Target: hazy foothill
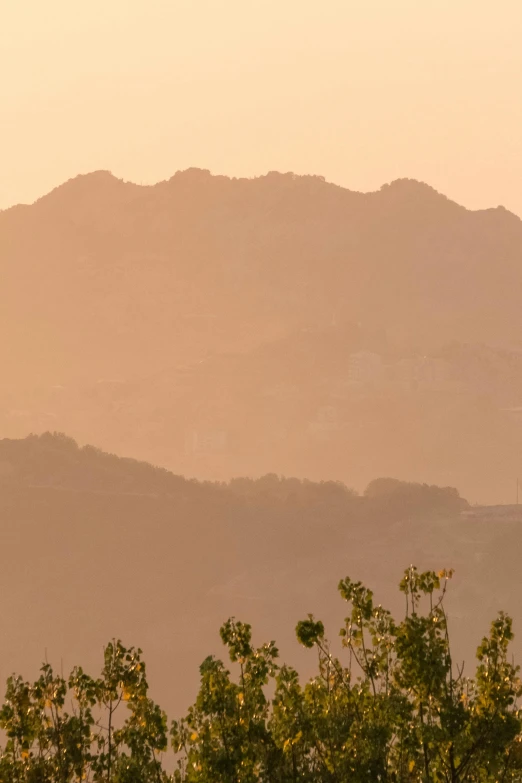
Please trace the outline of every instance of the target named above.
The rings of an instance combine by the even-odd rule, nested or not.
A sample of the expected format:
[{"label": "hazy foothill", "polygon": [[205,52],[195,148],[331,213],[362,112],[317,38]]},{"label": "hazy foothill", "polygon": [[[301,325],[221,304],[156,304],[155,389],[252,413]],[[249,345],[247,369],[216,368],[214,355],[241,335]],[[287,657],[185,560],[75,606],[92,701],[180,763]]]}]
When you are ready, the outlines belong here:
[{"label": "hazy foothill", "polygon": [[[382,478],[371,481],[362,495],[336,481],[315,482],[272,475],[219,482],[197,482],[142,462],[105,453],[92,445],[81,447],[67,435],[47,433],[0,441],[0,511],[3,537],[2,578],[4,637],[0,675],[5,681],[13,670],[24,677],[9,680],[0,722],[8,737],[0,763],[0,779],[26,781],[167,781],[178,759],[180,781],[291,780],[497,780],[519,780],[517,673],[511,664],[512,634],[509,618],[497,615],[500,607],[517,616],[519,583],[517,563],[522,516],[516,506],[472,508],[455,489]],[[416,562],[428,570],[449,559],[457,572],[447,601],[441,604],[451,572],[407,570],[401,588],[411,603],[401,626],[383,611],[376,597],[382,595],[395,617],[404,612],[404,598],[390,590],[400,575],[399,563]],[[331,598],[341,575],[341,597],[352,604],[352,619],[344,623],[347,607]],[[375,601],[358,580],[375,587]],[[123,646],[137,639],[144,651]],[[477,673],[472,661],[480,641]],[[451,659],[445,630],[451,630]],[[236,666],[229,677],[228,654]],[[316,646],[319,659],[304,648]]]}]

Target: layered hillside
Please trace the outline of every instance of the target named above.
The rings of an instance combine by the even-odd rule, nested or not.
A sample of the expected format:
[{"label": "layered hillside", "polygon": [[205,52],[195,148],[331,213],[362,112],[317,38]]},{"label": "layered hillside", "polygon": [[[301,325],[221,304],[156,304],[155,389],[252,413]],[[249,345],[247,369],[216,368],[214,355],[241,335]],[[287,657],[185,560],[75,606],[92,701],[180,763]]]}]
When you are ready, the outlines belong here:
[{"label": "layered hillside", "polygon": [[230,614],[253,623],[257,640],[277,638],[285,658],[307,664],[293,640],[292,626],[310,611],[325,619],[332,640],[346,612],[342,602],[333,600],[338,579],[348,575],[373,585],[382,603],[397,601],[394,587],[406,565],[457,568],[449,605],[457,656],[470,657],[469,638],[474,640],[500,607],[514,613],[516,632],[519,625],[517,553],[521,544],[520,516],[491,518],[469,508],[455,490],[387,481],[373,481],[363,497],[332,481],[320,484],[268,475],[256,482],[246,478],[221,485],[195,483],[134,460],[122,459],[91,447],[82,449],[66,436],[48,436],[0,442],[0,515],[3,545],[0,555],[0,587],[2,595],[4,640],[0,665],[1,682],[15,669],[30,678],[45,655],[58,667],[62,659],[65,672],[79,660],[94,670],[103,644],[114,635],[143,647],[153,679],[154,694],[172,714],[179,714],[193,697],[198,677],[198,663],[210,652],[222,653],[217,629]]},{"label": "layered hillside", "polygon": [[512,502],[522,451],[522,358],[521,349],[522,222],[502,208],[470,212],[422,183],[401,179],[371,194],[351,192],[317,178],[273,173],[256,179],[231,179],[192,168],[150,188],[119,181],[107,172],[96,172],[67,182],[31,206],[19,206],[0,213],[0,329],[0,434],[15,438],[50,429],[67,431],[83,443],[93,441],[110,450],[152,461],[182,474],[223,480],[239,474],[260,475],[269,471],[350,482],[360,489],[376,475],[387,474],[423,482],[459,485],[473,501]]}]

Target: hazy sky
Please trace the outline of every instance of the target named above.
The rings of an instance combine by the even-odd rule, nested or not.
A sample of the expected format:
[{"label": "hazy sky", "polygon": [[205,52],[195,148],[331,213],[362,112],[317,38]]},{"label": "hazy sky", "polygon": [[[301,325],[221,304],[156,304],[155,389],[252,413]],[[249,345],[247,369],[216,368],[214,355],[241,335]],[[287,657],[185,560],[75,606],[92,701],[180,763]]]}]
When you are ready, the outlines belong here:
[{"label": "hazy sky", "polygon": [[352,189],[370,190],[400,176],[422,179],[469,208],[501,205],[522,214],[522,0],[173,0],[0,0],[0,208],[34,199],[75,174],[107,168],[120,177],[147,184],[170,177],[176,170],[196,166],[231,175],[257,175],[273,169],[318,174]]}]

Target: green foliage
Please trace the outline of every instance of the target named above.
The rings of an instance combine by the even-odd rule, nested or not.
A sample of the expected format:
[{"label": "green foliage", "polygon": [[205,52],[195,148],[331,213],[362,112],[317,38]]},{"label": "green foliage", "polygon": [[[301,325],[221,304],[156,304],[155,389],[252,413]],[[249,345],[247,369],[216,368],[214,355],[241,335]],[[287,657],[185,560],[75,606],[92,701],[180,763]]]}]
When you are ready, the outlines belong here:
[{"label": "green foliage", "polygon": [[188,781],[242,781],[249,783],[262,779],[268,779],[277,766],[278,749],[271,735],[269,702],[263,688],[278,670],[275,664],[278,652],[273,642],[258,648],[251,647],[251,627],[231,619],[221,628],[221,637],[229,652],[230,659],[239,666],[239,682],[234,682],[222,662],[208,657],[201,667],[201,687],[197,700],[185,720],[173,724],[171,734],[175,751],[185,751],[177,777]]},{"label": "green foliage", "polygon": [[[118,641],[112,641],[104,650],[104,664],[100,678],[94,680],[80,668],[75,668],[67,680],[55,674],[49,663],[43,664],[39,678],[33,685],[18,677],[9,677],[4,703],[0,713],[0,726],[6,734],[7,740],[0,757],[0,781],[26,783],[67,783],[74,781],[129,783],[169,780],[163,771],[159,755],[167,749],[167,720],[165,714],[148,697],[148,686],[140,650],[125,647]],[[127,708],[126,717],[117,724],[118,709],[124,703]]]},{"label": "green foliage", "polygon": [[[232,662],[240,666],[236,680],[220,661],[209,659],[201,667],[201,687],[198,699],[185,720],[173,724],[172,737],[175,749],[183,752],[176,775],[179,781],[195,782],[308,781],[327,783],[381,781],[393,783],[492,783],[496,781],[522,781],[521,720],[516,701],[521,692],[517,668],[508,661],[508,646],[512,637],[511,620],[501,613],[478,648],[478,669],[472,679],[453,665],[444,600],[451,571],[420,573],[412,566],[404,574],[399,587],[406,597],[406,615],[399,621],[374,600],[373,593],[363,585],[348,578],[339,583],[339,593],[351,608],[340,633],[347,660],[342,662],[332,654],[323,624],[310,615],[296,626],[297,639],[304,647],[317,649],[318,674],[303,685],[294,669],[276,664],[274,645],[258,649],[251,646],[251,627],[230,620],[220,631]],[[270,702],[264,694],[268,691],[273,692]]]},{"label": "green foliage", "polygon": [[316,644],[324,637],[324,626],[322,622],[316,622],[311,614],[308,618],[309,619],[299,622],[296,628],[296,635],[299,643],[308,648],[312,648]]},{"label": "green foliage", "polygon": [[0,754],[0,783],[74,783],[84,780],[94,783],[288,783],[368,783],[520,783],[522,779],[522,715],[516,702],[522,693],[517,667],[510,661],[509,646],[513,636],[511,619],[501,612],[478,647],[476,673],[470,678],[453,662],[444,600],[452,571],[420,572],[413,566],[406,570],[399,586],[405,597],[405,614],[399,621],[375,601],[371,590],[347,577],[339,583],[339,594],[349,607],[340,635],[339,656],[333,654],[322,623],[310,615],[296,626],[299,644],[317,653],[317,675],[303,684],[296,670],[280,663],[274,642],[257,647],[253,644],[251,627],[232,618],[219,630],[230,660],[230,667],[210,656],[200,665],[200,691],[184,719],[172,722],[169,737],[178,762],[174,774],[166,773],[163,762],[169,735],[165,713],[149,698],[142,650],[124,647],[118,640],[106,645],[100,678],[94,679],[77,667],[66,681],[46,662],[35,684],[11,676],[0,716],[0,726],[7,738]]}]

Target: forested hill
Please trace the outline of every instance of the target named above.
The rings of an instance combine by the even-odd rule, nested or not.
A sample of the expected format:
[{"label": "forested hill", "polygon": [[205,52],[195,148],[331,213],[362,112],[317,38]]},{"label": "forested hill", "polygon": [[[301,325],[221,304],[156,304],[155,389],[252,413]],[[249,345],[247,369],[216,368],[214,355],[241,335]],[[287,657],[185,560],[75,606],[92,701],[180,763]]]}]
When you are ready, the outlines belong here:
[{"label": "forested hill", "polygon": [[396,600],[394,587],[405,563],[456,569],[449,607],[456,653],[469,660],[473,653],[468,644],[502,607],[514,615],[516,631],[519,624],[517,559],[522,541],[517,521],[473,518],[459,512],[467,506],[457,491],[376,478],[360,496],[338,482],[314,482],[268,475],[259,479],[237,478],[226,483],[206,483],[186,479],[149,465],[103,453],[92,447],[80,447],[62,434],[0,441],[0,522],[2,537],[0,568],[4,638],[0,667],[0,682],[15,670],[32,677],[44,655],[68,669],[80,660],[94,671],[102,645],[114,636],[142,647],[149,663],[154,694],[171,714],[179,714],[193,698],[198,678],[198,664],[211,652],[221,653],[217,629],[230,614],[253,624],[256,639],[277,638],[284,658],[307,665],[295,646],[294,623],[312,611],[336,632],[345,607],[330,600],[338,580],[348,575],[374,586],[385,604]]},{"label": "forested hill", "polygon": [[393,516],[417,511],[426,515],[458,513],[468,505],[455,488],[444,488],[387,478],[377,479],[371,482],[362,497],[341,482],[333,481],[314,482],[309,480],[268,474],[258,479],[239,477],[226,482],[199,481],[176,475],[165,469],[144,462],[107,453],[92,445],[80,447],[74,439],[62,433],[48,433],[32,435],[20,440],[0,439],[0,489],[17,488],[29,489],[48,488],[120,495],[144,495],[206,503],[210,501],[235,507],[253,503],[261,506],[282,505],[291,513],[295,509],[306,510],[331,507],[350,517],[355,513],[369,517],[376,515],[378,519],[384,507]]}]

